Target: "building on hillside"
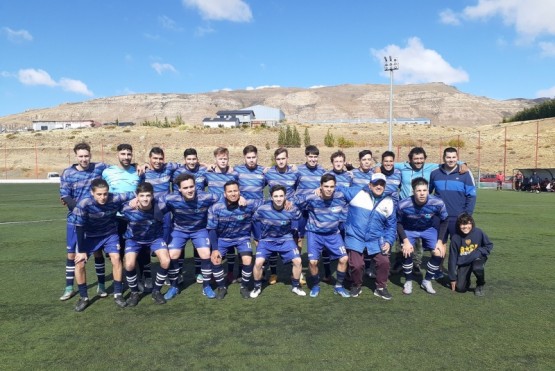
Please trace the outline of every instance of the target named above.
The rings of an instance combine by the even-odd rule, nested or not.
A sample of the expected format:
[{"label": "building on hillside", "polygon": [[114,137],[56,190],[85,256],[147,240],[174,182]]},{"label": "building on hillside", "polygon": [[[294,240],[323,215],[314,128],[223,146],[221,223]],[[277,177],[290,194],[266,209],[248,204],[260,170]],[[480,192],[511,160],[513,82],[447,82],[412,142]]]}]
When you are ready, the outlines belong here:
[{"label": "building on hillside", "polygon": [[252,122],[252,126],[258,126],[262,125],[269,126],[276,126],[285,120],[285,115],[283,111],[277,108],[270,107],[261,105],[256,105],[249,107],[243,108],[242,111],[253,111],[255,118]]},{"label": "building on hillside", "polygon": [[53,120],[48,121],[44,120],[38,120],[36,121],[32,121],[33,125],[33,130],[38,131],[50,130],[63,129],[73,129],[86,128],[97,127],[102,126],[102,124],[93,120],[59,120],[61,121]]},{"label": "building on hillside", "polygon": [[222,118],[224,117],[219,117],[215,118],[207,118],[203,119],[203,127],[216,128],[232,128],[239,127],[241,124],[238,118],[234,117]]},{"label": "building on hillside", "polygon": [[216,112],[216,115],[221,119],[231,119],[235,118],[239,121],[240,125],[245,125],[245,124],[250,126],[252,121],[255,117],[254,111],[250,110],[224,110]]}]

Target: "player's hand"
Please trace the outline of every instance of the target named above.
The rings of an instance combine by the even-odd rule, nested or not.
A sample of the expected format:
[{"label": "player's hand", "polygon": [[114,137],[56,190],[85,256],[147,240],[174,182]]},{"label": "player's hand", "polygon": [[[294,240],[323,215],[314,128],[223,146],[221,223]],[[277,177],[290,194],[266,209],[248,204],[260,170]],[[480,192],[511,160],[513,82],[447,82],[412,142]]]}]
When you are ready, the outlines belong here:
[{"label": "player's hand", "polygon": [[77,253],[75,256],[74,263],[77,264],[81,263],[81,262],[85,263],[87,261],[88,257],[86,253]]},{"label": "player's hand", "polygon": [[389,242],[385,242],[385,243],[382,248],[382,253],[385,254],[389,254],[391,247],[391,246]]},{"label": "player's hand", "polygon": [[460,164],[459,170],[459,174],[464,174],[470,171],[470,169],[466,163],[465,163],[461,165]]},{"label": "player's hand", "polygon": [[414,252],[414,248],[412,244],[406,238],[406,242],[405,240],[402,245],[402,249],[403,257],[407,258]]},{"label": "player's hand", "polygon": [[265,174],[272,168],[270,167],[264,167],[263,172],[263,174]]},{"label": "player's hand", "polygon": [[320,188],[316,188],[314,191],[314,195],[318,196],[316,197],[321,197],[322,193]]},{"label": "player's hand", "polygon": [[149,168],[150,170],[150,165],[147,163],[144,164],[140,166],[137,166],[137,174],[140,176],[144,174]]},{"label": "player's hand", "polygon": [[376,173],[381,173],[381,168],[379,166],[375,166],[377,167],[374,167],[373,172]]},{"label": "player's hand", "polygon": [[63,206],[67,206],[67,203],[62,199],[60,199],[60,201]]},{"label": "player's hand", "polygon": [[450,284],[451,290],[454,291],[456,290],[456,281],[451,281]]},{"label": "player's hand", "polygon": [[222,258],[221,254],[218,250],[214,250],[211,254],[211,260],[212,264],[217,265],[223,264],[222,263]]},{"label": "player's hand", "polygon": [[247,205],[247,200],[242,196],[241,195],[238,202],[239,206],[241,206],[242,207]]},{"label": "player's hand", "polygon": [[284,204],[284,210],[288,211],[292,210],[294,205],[291,201],[287,200],[286,200]]},{"label": "player's hand", "polygon": [[290,167],[291,171],[296,172],[298,169],[297,165],[294,164],[290,165]]},{"label": "player's hand", "polygon": [[133,198],[133,199],[129,201],[129,206],[134,209],[138,209],[139,205],[138,198],[137,197]]},{"label": "player's hand", "polygon": [[434,255],[444,258],[445,256],[446,251],[445,246],[440,239],[436,245],[436,247],[434,251]]}]

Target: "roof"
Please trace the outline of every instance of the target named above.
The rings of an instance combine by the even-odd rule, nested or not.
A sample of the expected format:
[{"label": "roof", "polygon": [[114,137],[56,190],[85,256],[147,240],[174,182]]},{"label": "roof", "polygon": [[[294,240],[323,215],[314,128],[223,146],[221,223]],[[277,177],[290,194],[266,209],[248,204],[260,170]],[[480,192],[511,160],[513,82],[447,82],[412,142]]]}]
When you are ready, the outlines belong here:
[{"label": "roof", "polygon": [[223,111],[219,111],[215,114],[220,115],[244,115],[249,114],[254,115],[254,111],[250,110],[221,110]]},{"label": "roof", "polygon": [[230,118],[225,118],[217,117],[215,118],[205,118],[204,117],[203,122],[233,122],[238,123],[239,121],[239,119],[234,117]]}]

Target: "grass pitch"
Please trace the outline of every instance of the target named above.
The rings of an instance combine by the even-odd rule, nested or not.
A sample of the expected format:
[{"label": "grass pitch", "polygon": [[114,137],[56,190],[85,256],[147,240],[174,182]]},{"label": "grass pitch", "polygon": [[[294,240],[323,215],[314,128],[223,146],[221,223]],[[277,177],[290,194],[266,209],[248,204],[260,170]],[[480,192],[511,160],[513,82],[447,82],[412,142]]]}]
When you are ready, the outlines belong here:
[{"label": "grass pitch", "polygon": [[[5,370],[24,369],[144,369],[157,370],[180,369],[414,369],[552,369],[555,362],[555,321],[552,314],[555,301],[555,283],[553,271],[555,236],[555,195],[488,191],[479,192],[476,214],[477,225],[487,232],[494,244],[494,250],[486,266],[486,297],[478,298],[471,293],[457,294],[434,282],[438,294],[431,296],[416,288],[411,296],[402,296],[402,279],[392,275],[389,288],[394,298],[389,303],[374,296],[368,287],[374,287],[370,279],[360,298],[345,299],[333,295],[331,286],[324,285],[319,298],[298,297],[290,293],[288,281],[289,267],[279,267],[280,283],[265,289],[257,300],[241,300],[237,283],[230,286],[228,295],[224,301],[209,300],[202,296],[200,285],[193,283],[193,262],[187,258],[185,286],[181,294],[165,305],[156,306],[147,295],[135,308],[118,309],[111,298],[96,299],[93,264],[88,264],[89,294],[93,302],[82,314],[72,311],[77,298],[62,303],[58,300],[64,286],[65,264],[65,210],[59,203],[56,185],[1,185],[0,218],[0,281],[2,285],[0,304],[0,368]],[[107,259],[107,275],[111,265]]]}]

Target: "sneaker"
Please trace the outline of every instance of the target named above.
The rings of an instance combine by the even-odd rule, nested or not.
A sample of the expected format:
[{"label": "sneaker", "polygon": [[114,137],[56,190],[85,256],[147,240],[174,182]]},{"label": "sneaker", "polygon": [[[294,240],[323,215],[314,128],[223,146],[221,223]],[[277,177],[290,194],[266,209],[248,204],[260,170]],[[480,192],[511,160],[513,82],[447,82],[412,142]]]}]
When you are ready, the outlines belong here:
[{"label": "sneaker", "polygon": [[138,292],[131,292],[131,293],[126,302],[126,305],[130,307],[133,307],[137,305],[140,299],[140,293]]},{"label": "sneaker", "polygon": [[312,298],[318,297],[318,296],[320,292],[320,287],[318,284],[317,286],[313,286],[311,290],[310,291],[310,297],[314,297]]},{"label": "sneaker", "polygon": [[145,285],[143,280],[142,279],[138,279],[137,282],[138,291],[142,293],[143,292],[145,291]]},{"label": "sneaker", "polygon": [[293,287],[291,291],[295,294],[299,296],[306,296],[306,292],[305,292],[299,287]]},{"label": "sneaker", "polygon": [[243,298],[245,299],[249,299],[250,297],[250,290],[246,287],[241,287],[240,289],[240,293]]},{"label": "sneaker", "polygon": [[98,284],[97,289],[97,293],[99,297],[104,298],[108,296],[107,291],[106,293],[105,285],[103,284]]},{"label": "sneaker", "polygon": [[166,301],[160,291],[156,290],[157,291],[153,291],[151,295],[153,300],[156,304],[165,304],[166,302]]},{"label": "sneaker", "polygon": [[201,274],[197,274],[196,277],[196,283],[201,284],[202,284],[204,279],[203,280],[203,275]]},{"label": "sneaker", "polygon": [[212,299],[216,298],[216,294],[210,286],[205,286],[207,287],[203,287],[203,295],[207,297],[208,299]]},{"label": "sneaker", "polygon": [[145,278],[144,285],[144,293],[151,293],[153,288],[153,281],[151,277],[147,278]]},{"label": "sneaker", "polygon": [[299,280],[299,285],[302,286],[306,285],[306,281],[305,277],[303,273],[301,273]]},{"label": "sneaker", "polygon": [[253,298],[257,298],[261,293],[261,287],[255,287],[250,293],[250,297]]},{"label": "sneaker", "polygon": [[123,308],[127,306],[127,304],[122,295],[123,294],[117,294],[119,295],[114,295],[114,300],[116,304],[117,305],[121,308]]},{"label": "sneaker", "polygon": [[423,288],[427,293],[432,294],[436,294],[436,291],[433,289],[431,281],[427,280],[423,280],[421,284],[421,288]]},{"label": "sneaker", "polygon": [[227,288],[225,287],[218,287],[216,293],[216,299],[221,300],[226,296],[227,292]]},{"label": "sneaker", "polygon": [[65,288],[62,296],[61,296],[59,300],[64,301],[68,300],[69,299],[74,296],[75,292],[73,290],[73,286],[66,286],[66,288]]},{"label": "sneaker", "polygon": [[342,297],[347,298],[351,296],[349,292],[343,287],[341,286],[339,286],[334,288],[334,294],[340,295]]},{"label": "sneaker", "polygon": [[228,272],[226,276],[226,280],[228,284],[232,284],[234,281],[234,277],[233,272]]},{"label": "sneaker", "polygon": [[358,297],[362,292],[362,291],[361,287],[357,287],[353,286],[350,291],[350,296],[353,297]]},{"label": "sneaker", "polygon": [[443,278],[444,278],[444,274],[443,271],[439,270],[433,275],[432,280],[439,280]]},{"label": "sneaker", "polygon": [[474,294],[477,296],[481,297],[485,295],[484,288],[484,286],[483,285],[479,285],[477,286],[476,286]]},{"label": "sneaker", "polygon": [[170,300],[172,299],[179,294],[179,290],[177,287],[171,286],[165,294],[163,299]]},{"label": "sneaker", "polygon": [[271,274],[268,282],[269,285],[275,285],[277,283],[278,279],[278,278],[277,274]]},{"label": "sneaker", "polygon": [[392,298],[391,294],[388,292],[387,288],[383,287],[385,288],[377,289],[374,291],[374,295],[379,297],[385,300],[391,300]]},{"label": "sneaker", "polygon": [[90,303],[88,298],[81,297],[78,301],[75,307],[75,311],[77,312],[81,312],[87,308],[89,304]]},{"label": "sneaker", "polygon": [[408,295],[412,294],[413,284],[412,280],[408,280],[410,281],[406,281],[403,288],[403,294]]}]

